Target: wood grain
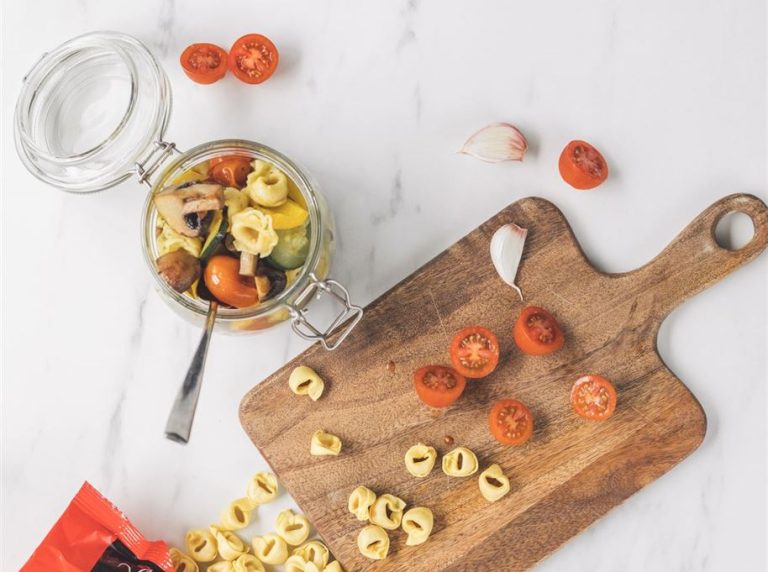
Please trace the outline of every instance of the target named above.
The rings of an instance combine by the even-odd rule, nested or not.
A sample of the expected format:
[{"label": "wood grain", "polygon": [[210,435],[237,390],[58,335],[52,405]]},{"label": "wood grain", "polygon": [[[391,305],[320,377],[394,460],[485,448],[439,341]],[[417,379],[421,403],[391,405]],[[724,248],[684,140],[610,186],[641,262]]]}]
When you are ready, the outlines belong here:
[{"label": "wood grain", "polygon": [[[748,195],[729,195],[705,210],[655,259],[633,272],[607,275],[594,269],[584,255],[563,214],[552,204],[540,198],[526,198],[509,206],[370,304],[355,331],[339,350],[329,353],[315,345],[250,391],[241,402],[240,418],[247,433],[347,570],[499,570],[527,569],[643,486],[659,477],[697,448],[706,431],[706,418],[700,404],[657,356],[656,339],[661,320],[680,303],[759,255],[768,243],[768,209],[758,198]],[[447,347],[454,331],[471,324],[481,324],[498,333],[502,350],[499,369],[483,381],[472,382],[458,403],[445,410],[430,410],[417,400],[412,388],[412,372],[425,363],[449,363]],[[523,303],[497,276],[488,255],[489,240],[498,226],[512,221],[530,230],[518,279],[528,304],[542,305],[558,317],[568,341],[562,350],[548,357],[523,356],[515,347],[510,331]],[[400,496],[411,506],[429,506],[435,514],[435,529],[426,545],[407,548],[403,531],[390,532],[392,543],[389,558],[375,563],[359,555],[355,539],[362,525],[346,509],[348,494],[359,484]],[[511,480],[513,490],[499,502],[490,505],[479,494],[476,477],[461,479],[446,477],[437,466],[429,477],[417,480],[404,471],[403,454],[409,446],[423,441],[446,453],[445,435],[477,452],[482,467],[499,462]],[[587,422],[572,414],[568,392],[577,375],[597,371],[614,381],[620,398],[616,415],[608,422]],[[491,401],[505,397],[520,399],[535,413],[535,437],[524,447],[503,447],[489,437],[486,418]],[[737,210],[750,214],[756,228],[753,240],[739,251],[724,250],[715,242],[714,227],[724,214]],[[292,394],[286,382],[291,369],[300,364],[313,366],[327,381],[326,392],[317,403]],[[309,456],[309,436],[320,427],[340,436],[345,444],[340,457],[320,458]]]}]

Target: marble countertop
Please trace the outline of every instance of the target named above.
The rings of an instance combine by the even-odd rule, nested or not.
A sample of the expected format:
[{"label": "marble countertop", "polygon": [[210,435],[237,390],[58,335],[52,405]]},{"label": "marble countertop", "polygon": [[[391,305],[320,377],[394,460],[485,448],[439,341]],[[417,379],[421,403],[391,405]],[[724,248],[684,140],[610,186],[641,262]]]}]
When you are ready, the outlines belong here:
[{"label": "marble countertop", "polygon": [[[766,199],[766,7],[761,0],[730,2],[488,2],[478,3],[407,0],[393,2],[293,1],[162,1],[29,0],[3,3],[2,120],[3,309],[2,456],[2,570],[18,570],[85,479],[119,505],[146,535],[179,543],[186,528],[209,524],[228,501],[243,494],[246,478],[267,466],[238,424],[237,408],[247,390],[307,346],[285,326],[255,337],[214,337],[191,444],[183,447],[163,439],[164,420],[201,333],[171,312],[154,290],[139,247],[139,225],[146,189],[132,181],[97,195],[73,196],[44,185],[25,172],[13,149],[13,108],[24,74],[41,52],[75,35],[103,28],[126,32],[146,43],[168,72],[175,98],[168,138],[185,148],[213,139],[237,137],[262,141],[296,159],[320,182],[336,216],[339,244],[333,275],[348,286],[356,302],[366,304],[507,204],[530,194],[545,197],[563,209],[589,258],[603,271],[628,271],[650,260],[697,214],[721,196],[748,191]],[[701,401],[710,421],[705,442],[690,458],[620,506],[538,565],[540,571],[754,571],[766,569],[766,335],[768,255],[763,256],[674,311],[660,330],[660,355]],[[179,70],[178,55],[188,43],[207,40],[227,47],[238,35],[254,31],[268,34],[281,49],[281,67],[270,83],[250,88],[229,77],[214,86],[195,86]],[[455,152],[468,135],[493,120],[513,122],[527,134],[531,149],[524,163],[489,165]],[[574,138],[585,138],[603,150],[611,167],[610,181],[593,192],[576,192],[561,181],[556,166],[561,147]],[[287,495],[258,514],[256,530],[270,529],[276,511],[293,503]]]}]

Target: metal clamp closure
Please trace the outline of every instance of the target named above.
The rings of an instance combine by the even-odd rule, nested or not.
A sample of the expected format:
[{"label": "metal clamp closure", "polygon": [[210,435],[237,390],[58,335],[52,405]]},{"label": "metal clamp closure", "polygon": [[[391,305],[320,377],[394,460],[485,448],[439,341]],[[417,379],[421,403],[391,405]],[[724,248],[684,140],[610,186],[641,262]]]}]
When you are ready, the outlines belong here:
[{"label": "metal clamp closure", "polygon": [[175,153],[180,153],[173,142],[154,141],[152,150],[143,162],[135,162],[135,169],[139,182],[144,183],[151,187],[152,185],[149,179],[156,170],[165,162],[167,158]]}]

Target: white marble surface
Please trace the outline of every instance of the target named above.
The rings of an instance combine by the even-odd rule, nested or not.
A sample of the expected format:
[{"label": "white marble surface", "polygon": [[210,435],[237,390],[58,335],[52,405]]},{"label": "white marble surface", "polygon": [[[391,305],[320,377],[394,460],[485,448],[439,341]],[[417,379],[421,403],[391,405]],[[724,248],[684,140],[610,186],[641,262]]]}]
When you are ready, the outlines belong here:
[{"label": "white marble surface", "polygon": [[[211,522],[227,501],[242,494],[246,477],[266,465],[239,426],[236,407],[248,389],[306,346],[284,327],[257,337],[216,337],[213,343],[192,442],[183,448],[161,437],[166,415],[200,333],[176,318],[154,291],[139,250],[139,217],[146,190],[133,181],[99,195],[68,196],[35,180],[23,169],[12,147],[12,111],[23,74],[42,51],[87,30],[112,29],[135,35],[153,50],[171,78],[175,100],[169,138],[185,148],[216,138],[239,137],[263,141],[299,160],[321,183],[336,214],[340,240],[334,274],[349,286],[356,302],[367,303],[505,205],[528,194],[547,197],[564,210],[590,259],[607,272],[633,269],[653,257],[704,207],[730,192],[752,192],[766,199],[766,12],[764,1],[529,2],[509,1],[468,2],[412,0],[391,2],[293,1],[164,1],[29,0],[4,3],[2,79],[3,350],[2,417],[2,570],[16,570],[37,545],[84,479],[90,481],[122,508],[147,535],[179,542],[186,528]],[[768,256],[764,256],[673,312],[660,331],[660,354],[701,401],[709,417],[708,437],[692,457],[571,541],[537,568],[544,571],[758,571],[766,569],[766,304]],[[269,83],[254,89],[229,78],[213,86],[198,86],[185,79],[176,60],[184,46],[196,40],[225,44],[251,30],[268,34],[281,48],[281,69]],[[514,122],[530,137],[531,151],[523,164],[488,165],[454,153],[466,137],[485,123],[502,120]],[[561,148],[572,138],[587,138],[604,151],[612,169],[610,181],[595,192],[577,193],[560,180],[555,166]],[[283,495],[278,505],[259,514],[257,529],[269,529],[276,509],[292,502]]]}]

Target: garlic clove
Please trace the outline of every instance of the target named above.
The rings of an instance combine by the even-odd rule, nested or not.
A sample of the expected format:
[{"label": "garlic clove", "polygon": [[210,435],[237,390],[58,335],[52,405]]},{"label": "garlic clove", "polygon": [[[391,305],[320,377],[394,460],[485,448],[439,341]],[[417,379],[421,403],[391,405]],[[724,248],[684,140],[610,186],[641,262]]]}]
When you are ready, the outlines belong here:
[{"label": "garlic clove", "polygon": [[528,230],[511,223],[498,228],[490,241],[490,253],[493,264],[503,281],[516,290],[522,302],[523,298],[521,289],[514,283],[521,259]]},{"label": "garlic clove", "polygon": [[522,161],[528,148],[528,144],[524,135],[515,127],[506,123],[493,123],[481,129],[468,138],[460,150],[460,153],[467,154],[484,161],[493,163],[507,161]]}]

